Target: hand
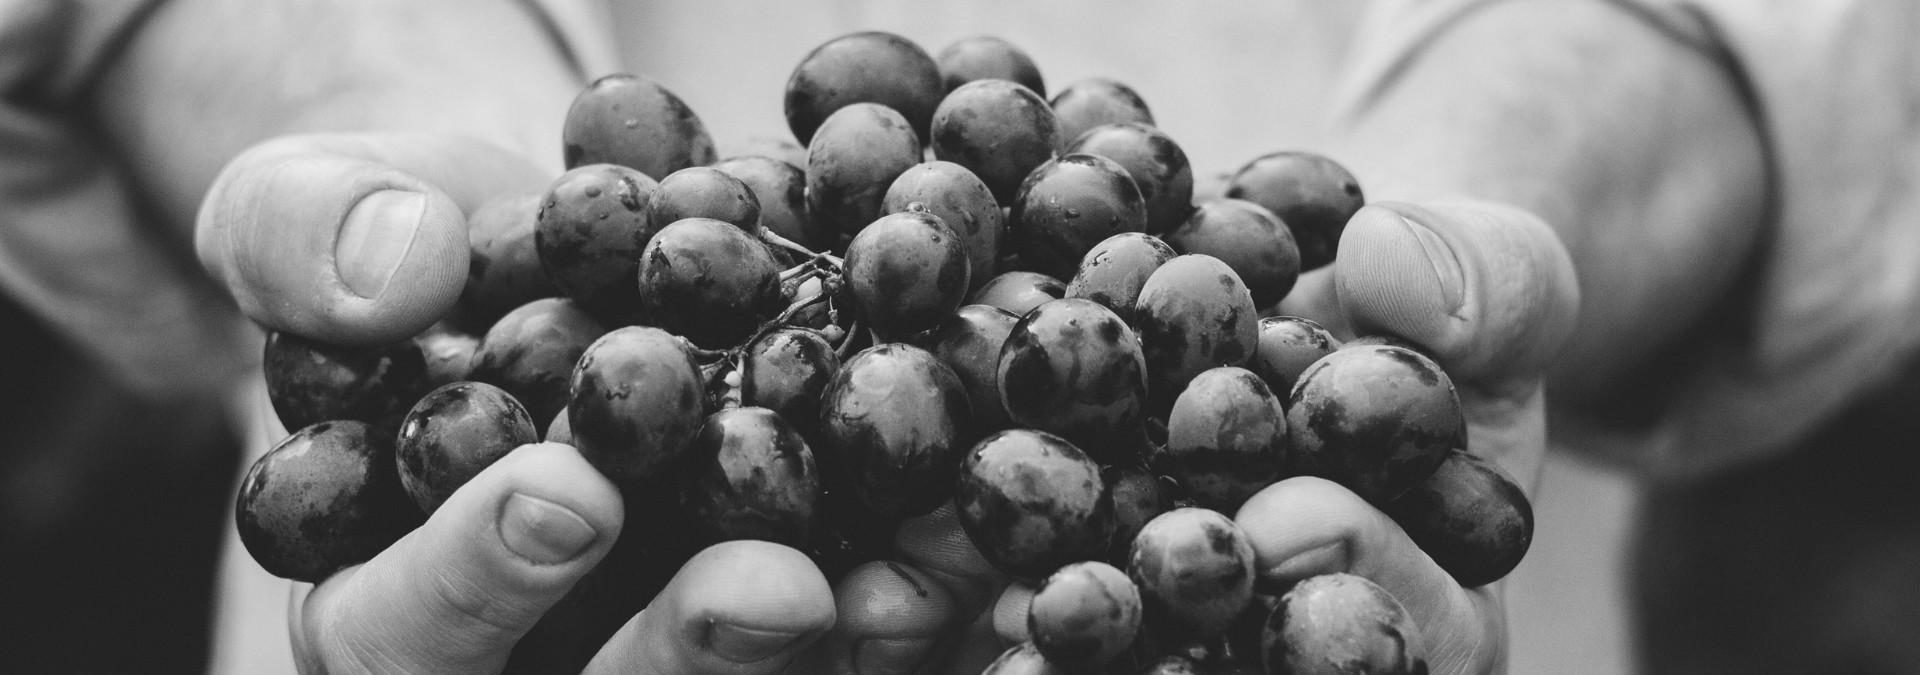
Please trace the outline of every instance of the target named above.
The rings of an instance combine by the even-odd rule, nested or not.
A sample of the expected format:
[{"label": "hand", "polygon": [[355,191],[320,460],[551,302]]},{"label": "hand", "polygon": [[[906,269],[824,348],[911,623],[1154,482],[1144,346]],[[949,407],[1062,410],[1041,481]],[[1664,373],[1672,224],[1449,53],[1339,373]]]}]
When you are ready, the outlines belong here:
[{"label": "hand", "polygon": [[[1580,301],[1571,260],[1551,229],[1526,212],[1495,204],[1455,202],[1423,204],[1384,203],[1366,207],[1347,225],[1334,266],[1307,275],[1280,307],[1281,312],[1321,320],[1343,337],[1388,332],[1426,347],[1453,379],[1466,413],[1470,452],[1495,460],[1530,492],[1546,445],[1542,375],[1571,334]],[[1434,674],[1504,672],[1508,646],[1500,582],[1474,589],[1462,588],[1410,540],[1390,518],[1339,485],[1315,478],[1296,478],[1280,482],[1251,498],[1236,518],[1253,541],[1263,582],[1282,585],[1318,574],[1347,571],[1371,579],[1395,595],[1419,625]]]}]

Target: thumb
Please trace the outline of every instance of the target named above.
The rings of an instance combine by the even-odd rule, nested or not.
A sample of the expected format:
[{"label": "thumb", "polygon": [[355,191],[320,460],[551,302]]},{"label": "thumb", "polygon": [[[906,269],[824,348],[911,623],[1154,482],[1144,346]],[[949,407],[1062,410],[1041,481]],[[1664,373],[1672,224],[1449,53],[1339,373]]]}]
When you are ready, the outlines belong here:
[{"label": "thumb", "polygon": [[328,672],[498,672],[516,643],[606,553],[620,533],[623,515],[621,498],[615,488],[569,446],[548,443],[520,447],[483,471],[442,505],[422,526],[367,563],[335,575],[313,591],[301,609],[294,640],[312,653],[301,655],[303,662],[322,664]]},{"label": "thumb", "polygon": [[1363,576],[1388,591],[1405,607],[1419,629],[1419,637],[1435,673],[1496,673],[1505,657],[1506,630],[1496,584],[1475,589],[1465,589],[1427,555],[1390,518],[1340,485],[1319,478],[1303,477],[1281,481],[1250,498],[1234,518],[1254,545],[1259,583],[1263,592],[1282,592],[1296,582],[1317,575],[1343,572]]},{"label": "thumb", "polygon": [[196,224],[195,246],[203,266],[224,285],[248,315],[267,327],[337,344],[384,344],[413,336],[442,317],[455,303],[467,279],[469,247],[465,215],[486,199],[500,194],[539,193],[546,179],[528,160],[496,147],[461,137],[412,134],[326,134],[281,137],[250,148],[224,166],[202,204]]},{"label": "thumb", "polygon": [[1359,334],[1388,333],[1426,347],[1456,381],[1485,388],[1526,390],[1569,339],[1577,317],[1579,293],[1571,259],[1554,232],[1531,213],[1496,203],[1457,201],[1420,204],[1389,202],[1372,204],[1354,215],[1343,234],[1331,283],[1347,323]]},{"label": "thumb", "polygon": [[799,654],[835,625],[834,597],[824,577],[804,554],[789,547],[759,540],[736,540],[714,545],[693,556],[651,603],[618,631],[599,652],[584,672],[695,675],[714,673],[745,675],[780,672]]}]

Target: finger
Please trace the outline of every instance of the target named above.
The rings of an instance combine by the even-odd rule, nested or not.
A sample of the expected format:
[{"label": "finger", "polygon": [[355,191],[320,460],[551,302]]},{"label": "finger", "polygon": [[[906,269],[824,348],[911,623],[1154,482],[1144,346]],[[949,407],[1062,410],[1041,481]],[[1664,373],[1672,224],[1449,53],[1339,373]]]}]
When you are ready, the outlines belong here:
[{"label": "finger", "polygon": [[620,494],[570,446],[549,443],[524,446],[503,457],[453,494],[422,526],[364,565],[343,571],[316,588],[301,610],[303,641],[330,672],[498,672],[516,641],[606,554],[621,530],[623,510]]},{"label": "finger", "polygon": [[1391,519],[1343,487],[1319,478],[1302,477],[1285,480],[1257,493],[1239,511],[1235,520],[1253,543],[1260,586],[1268,592],[1280,592],[1300,580],[1320,574],[1344,572],[1366,577],[1392,594],[1406,608],[1418,627],[1434,673],[1489,673],[1504,657],[1504,616],[1498,605],[1496,585],[1470,591],[1462,588],[1407,537]]},{"label": "finger", "polygon": [[1289,293],[1274,309],[1271,314],[1300,317],[1315,321],[1341,340],[1351,339],[1353,335],[1334,292],[1333,279],[1333,267],[1329,266],[1302,273]]},{"label": "finger", "polygon": [[1389,333],[1425,346],[1456,381],[1484,387],[1529,387],[1570,337],[1578,311],[1579,294],[1571,259],[1555,233],[1535,216],[1515,208],[1485,202],[1443,202],[1419,204],[1385,202],[1365,207],[1351,219],[1343,234],[1333,275],[1334,290],[1346,319],[1357,333]]},{"label": "finger", "polygon": [[465,214],[490,196],[540,191],[545,180],[527,160],[490,145],[460,137],[408,134],[286,136],[248,149],[225,166],[202,202],[194,243],[203,266],[226,287],[248,316],[267,327],[337,344],[379,344],[411,337],[442,317],[457,299],[467,277],[469,248]]},{"label": "finger", "polygon": [[1028,621],[1032,599],[1036,591],[1035,587],[1022,583],[1015,583],[1008,586],[998,600],[993,612],[993,625],[996,635],[1009,644],[1015,644],[1030,640]]},{"label": "finger", "polygon": [[792,660],[835,625],[834,596],[823,576],[805,555],[789,547],[762,541],[743,540],[720,543],[696,554],[642,612],[636,615],[602,648],[584,672],[591,673],[620,673],[698,675],[705,673],[753,674],[782,672]]},{"label": "finger", "polygon": [[1009,580],[981,555],[960,524],[956,508],[949,502],[930,514],[906,520],[896,532],[895,542],[903,560],[941,583],[952,596],[955,618],[968,621],[986,610]]},{"label": "finger", "polygon": [[855,568],[844,577],[834,591],[839,621],[822,645],[806,672],[854,673],[864,675],[915,673],[929,664],[957,624],[957,606],[945,586],[925,572],[905,563],[875,560]]}]

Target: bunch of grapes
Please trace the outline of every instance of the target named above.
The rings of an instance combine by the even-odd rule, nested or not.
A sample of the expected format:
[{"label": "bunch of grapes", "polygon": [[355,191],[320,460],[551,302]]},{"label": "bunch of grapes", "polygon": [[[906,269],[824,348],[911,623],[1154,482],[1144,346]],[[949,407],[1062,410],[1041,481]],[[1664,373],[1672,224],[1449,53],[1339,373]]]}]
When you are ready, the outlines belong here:
[{"label": "bunch of grapes", "polygon": [[934,57],[900,36],[870,31],[836,38],[804,56],[786,86],[785,111],[800,148],[720,160],[700,119],[673,93],[646,78],[620,74],[595,81],[570,104],[562,139],[567,169],[543,194],[503,195],[470,215],[471,273],[460,301],[430,330],[398,345],[332,345],[277,333],[266,344],[265,374],[274,409],[291,434],[247,473],[236,507],[243,542],[270,573],[311,582],[369,558],[417,525],[464,482],[516,447],[542,439],[570,444],[623,491],[628,523],[612,554],[518,646],[516,663],[575,668],[701,546],[729,539],[760,538],[805,550],[832,579],[890,559],[899,524],[948,504],[982,556],[1011,578],[1035,586],[1026,622],[1031,642],[1011,647],[987,672],[1425,672],[1418,633],[1395,598],[1362,578],[1332,574],[1276,589],[1259,582],[1252,545],[1230,516],[1259,491],[1291,475],[1331,478],[1389,513],[1436,561],[1469,588],[1498,580],[1515,566],[1531,541],[1531,509],[1512,479],[1467,451],[1466,422],[1449,376],[1417,347],[1383,335],[1341,343],[1314,321],[1272,313],[1301,272],[1330,264],[1343,226],[1364,201],[1356,179],[1332,160],[1306,152],[1279,152],[1255,158],[1231,178],[1224,198],[1195,203],[1192,167],[1134,90],[1108,79],[1079,81],[1049,98],[1031,58],[999,38],[964,39]]}]

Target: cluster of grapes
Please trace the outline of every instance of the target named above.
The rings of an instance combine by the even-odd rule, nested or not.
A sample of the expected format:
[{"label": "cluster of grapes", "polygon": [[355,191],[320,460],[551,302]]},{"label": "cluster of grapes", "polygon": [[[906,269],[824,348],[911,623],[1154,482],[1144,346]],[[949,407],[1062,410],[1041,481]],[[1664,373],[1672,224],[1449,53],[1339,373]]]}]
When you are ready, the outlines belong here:
[{"label": "cluster of grapes", "polygon": [[1449,376],[1418,348],[1384,336],[1342,343],[1309,319],[1270,315],[1301,272],[1331,263],[1343,225],[1364,202],[1355,178],[1326,157],[1291,151],[1256,158],[1232,177],[1225,198],[1194,204],[1193,169],[1135,92],[1111,79],[1083,80],[1049,99],[1033,60],[1002,39],[969,38],[933,57],[902,37],[872,31],[835,38],[804,57],[787,84],[785,113],[804,151],[718,159],[700,119],[670,91],[644,78],[620,74],[596,81],[571,103],[564,131],[565,171],[544,194],[503,196],[470,214],[471,274],[462,298],[434,328],[398,345],[333,345],[277,333],[266,344],[265,373],[274,408],[291,434],[248,472],[236,506],[242,541],[268,572],[311,582],[371,557],[418,524],[467,480],[516,447],[542,439],[574,445],[627,496],[627,527],[613,553],[521,643],[514,660],[546,670],[578,664],[700,546],[733,538],[767,539],[809,552],[832,579],[887,560],[899,524],[948,504],[983,557],[1012,578],[1037,586],[1027,617],[1031,641],[1008,650],[989,673],[1085,672],[1423,672],[1416,631],[1395,599],[1362,578],[1333,574],[1274,589],[1259,581],[1252,546],[1230,516],[1262,489],[1295,474],[1328,477],[1382,508],[1465,587],[1497,581],[1516,565],[1532,536],[1530,507],[1511,479],[1466,451],[1465,422]]}]

